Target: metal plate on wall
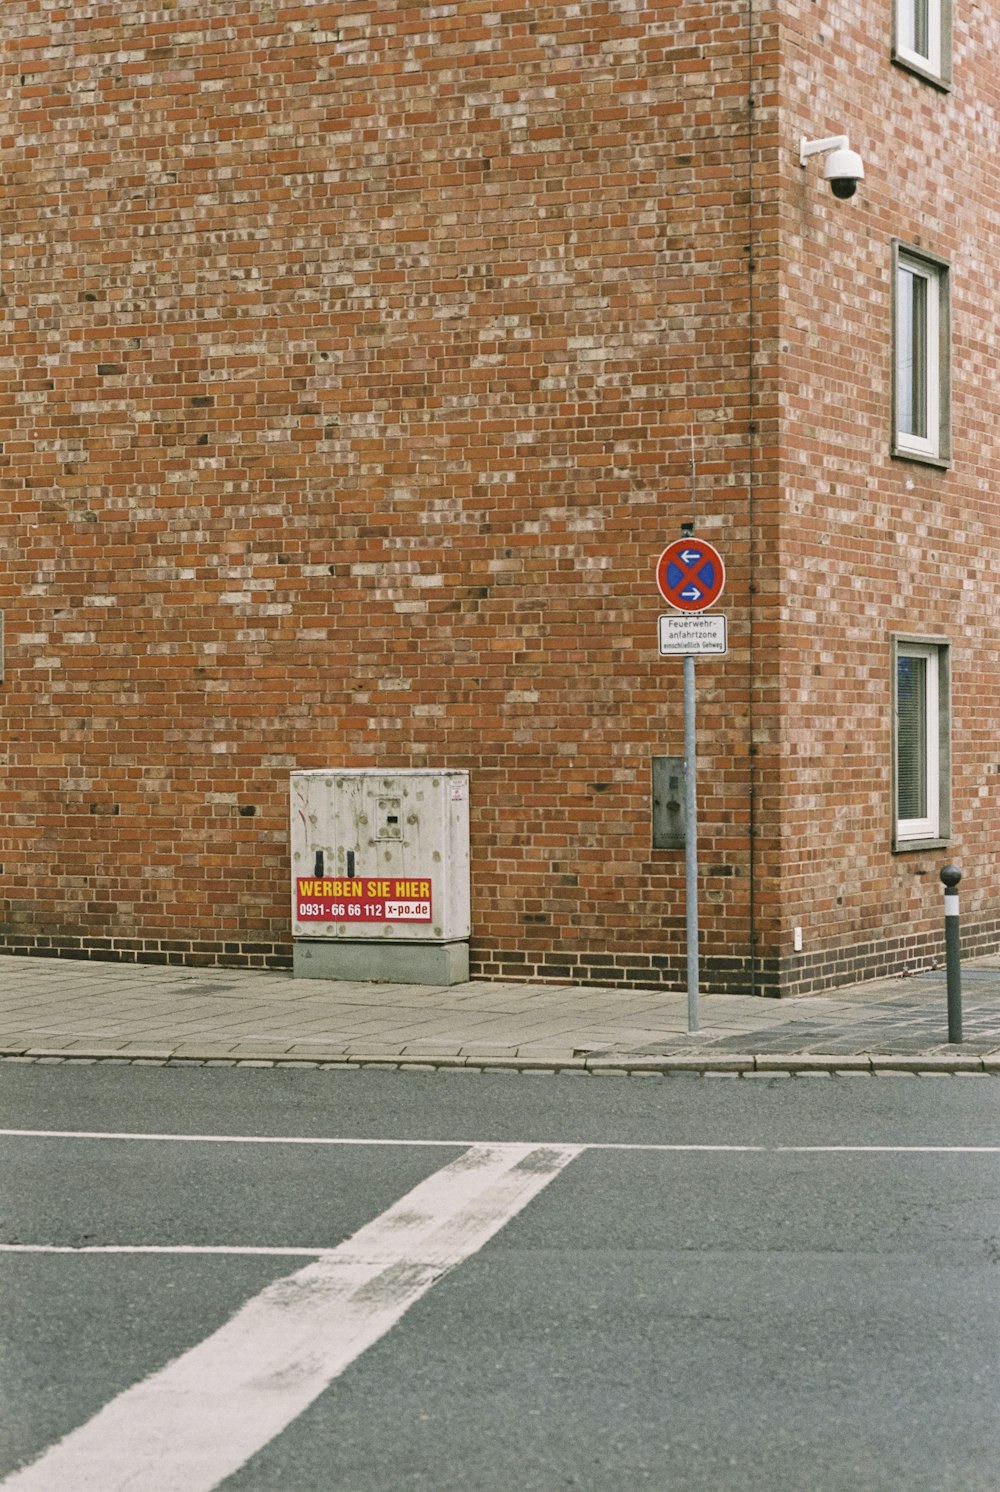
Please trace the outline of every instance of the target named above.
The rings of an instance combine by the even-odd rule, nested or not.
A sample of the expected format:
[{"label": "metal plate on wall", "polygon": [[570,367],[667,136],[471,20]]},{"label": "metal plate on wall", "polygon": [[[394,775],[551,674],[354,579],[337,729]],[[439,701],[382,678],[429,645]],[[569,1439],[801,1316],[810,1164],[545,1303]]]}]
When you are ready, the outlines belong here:
[{"label": "metal plate on wall", "polygon": [[686,826],[684,796],[684,757],[657,756],[652,758],[652,788],[653,800],[652,823],[652,844],[654,849],[684,848],[686,843]]}]

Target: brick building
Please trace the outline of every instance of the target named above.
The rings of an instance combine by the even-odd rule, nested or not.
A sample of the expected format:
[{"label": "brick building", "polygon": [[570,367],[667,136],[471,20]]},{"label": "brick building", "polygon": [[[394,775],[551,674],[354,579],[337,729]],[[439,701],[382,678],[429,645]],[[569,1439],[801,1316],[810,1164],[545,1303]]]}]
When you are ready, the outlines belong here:
[{"label": "brick building", "polygon": [[[651,760],[682,753],[681,661],[657,655],[656,555],[690,522],[726,556],[729,653],[698,662],[702,963],[704,988],[785,994],[926,963],[941,953],[941,864],[959,861],[969,950],[1000,941],[998,649],[991,580],[1000,548],[997,363],[999,0],[608,0],[421,3],[341,0],[5,0],[0,28],[2,181],[0,610],[4,613],[0,948],[42,955],[280,965],[290,963],[288,777],[295,767],[469,768],[472,786],[473,974],[674,986],[684,971],[684,850],[651,845]],[[843,135],[863,158],[866,178],[851,200],[836,199],[799,142]]]}]

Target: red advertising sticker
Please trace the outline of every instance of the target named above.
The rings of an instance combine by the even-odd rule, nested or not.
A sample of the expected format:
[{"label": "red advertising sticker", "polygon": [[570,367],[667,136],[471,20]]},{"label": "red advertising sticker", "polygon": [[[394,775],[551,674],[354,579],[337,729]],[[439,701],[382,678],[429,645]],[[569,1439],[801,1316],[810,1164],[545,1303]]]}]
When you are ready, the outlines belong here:
[{"label": "red advertising sticker", "polygon": [[411,923],[432,921],[431,880],[422,878],[350,879],[323,878],[317,879],[298,877],[296,884],[296,901],[297,921],[304,922]]}]

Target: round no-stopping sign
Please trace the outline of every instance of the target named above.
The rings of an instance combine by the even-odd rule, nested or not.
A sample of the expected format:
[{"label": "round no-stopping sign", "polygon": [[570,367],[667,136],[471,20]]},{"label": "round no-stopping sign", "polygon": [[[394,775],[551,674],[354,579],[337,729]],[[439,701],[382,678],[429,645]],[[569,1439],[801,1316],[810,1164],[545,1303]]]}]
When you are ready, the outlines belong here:
[{"label": "round no-stopping sign", "polygon": [[688,537],[673,542],[664,549],[659,558],[656,569],[656,581],[660,594],[669,605],[680,611],[697,612],[711,607],[721,596],[725,582],[725,567],[721,556],[713,546],[703,539]]}]

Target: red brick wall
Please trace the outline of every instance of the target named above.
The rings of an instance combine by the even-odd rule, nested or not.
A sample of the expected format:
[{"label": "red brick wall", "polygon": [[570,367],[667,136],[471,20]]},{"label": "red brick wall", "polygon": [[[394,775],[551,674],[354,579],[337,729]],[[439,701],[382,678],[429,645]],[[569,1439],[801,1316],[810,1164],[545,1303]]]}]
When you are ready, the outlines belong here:
[{"label": "red brick wall", "polygon": [[700,525],[728,554],[732,654],[701,666],[702,769],[713,793],[703,812],[706,931],[719,961],[748,955],[749,633],[748,31],[745,3],[385,6],[200,1],[151,10],[137,0],[57,9],[8,0],[3,154],[10,223],[4,242],[5,487],[3,597],[8,632],[3,840],[6,946],[278,960],[288,956],[286,785],[289,768],[322,765],[467,765],[474,776],[474,968],[657,981],[682,955],[681,854],[650,849],[650,756],[681,753],[680,663],[656,658],[654,558],[689,516],[689,430],[696,431]]},{"label": "red brick wall", "polygon": [[[689,432],[696,433],[698,528],[727,555],[730,655],[698,664],[703,932],[707,987],[804,988],[933,957],[940,921],[939,861],[962,860],[965,923],[982,940],[995,925],[996,664],[991,578],[997,543],[995,98],[996,6],[956,18],[954,89],[945,94],[890,63],[891,5],[797,0],[774,11],[742,0],[416,6],[189,0],[156,10],[133,0],[58,7],[6,0],[2,150],[6,210],[2,270],[5,504],[0,589],[6,624],[3,946],[129,956],[283,962],[288,957],[287,772],[310,766],[467,766],[473,775],[473,972],[676,983],[684,955],[683,855],[650,849],[650,757],[682,753],[681,663],[656,657],[654,559],[690,515]],[[894,236],[951,257],[954,295],[954,463],[947,473],[889,457],[889,244]],[[896,630],[954,638],[954,835],[941,855],[891,853],[889,637]],[[841,204],[797,160],[798,137],[847,131],[869,170],[857,199]]]},{"label": "red brick wall", "polygon": [[[997,820],[1000,762],[996,734],[1000,653],[993,580],[1000,540],[996,487],[1000,461],[996,378],[1000,219],[992,154],[998,145],[996,63],[1000,34],[998,6],[955,7],[953,87],[943,91],[891,62],[891,9],[845,0],[821,8],[800,0],[786,9],[782,183],[783,292],[780,330],[783,416],[781,558],[788,604],[781,654],[785,923],[777,940],[793,979],[852,956],[868,967],[907,968],[940,957],[944,906],[938,870],[951,859],[963,866],[962,912],[971,947],[995,946],[999,910]],[[953,834],[944,849],[891,853],[891,638],[894,633],[950,638],[952,645]],[[894,238],[944,257],[951,262],[953,459],[949,470],[891,457],[891,245]],[[822,136],[845,131],[866,162],[866,179],[855,200],[837,203],[823,185],[821,164],[802,171],[796,161],[798,135]],[[792,959],[792,925],[803,926],[804,958]]]}]

